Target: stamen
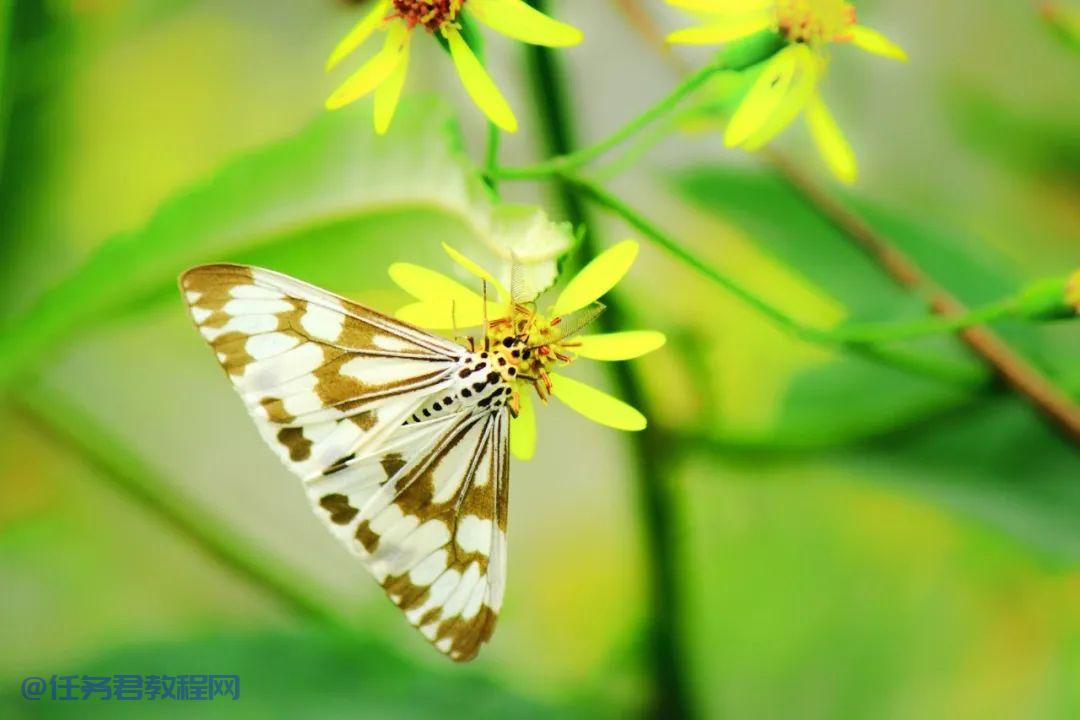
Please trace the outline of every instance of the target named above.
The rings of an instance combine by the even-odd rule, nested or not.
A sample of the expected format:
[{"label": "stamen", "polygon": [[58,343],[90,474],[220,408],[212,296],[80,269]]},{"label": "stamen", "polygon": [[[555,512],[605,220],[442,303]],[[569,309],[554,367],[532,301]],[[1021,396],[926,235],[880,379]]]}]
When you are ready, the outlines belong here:
[{"label": "stamen", "polygon": [[395,11],[393,17],[405,21],[410,29],[422,24],[430,32],[438,31],[455,24],[459,11],[466,0],[392,0]]},{"label": "stamen", "polygon": [[855,8],[844,0],[777,0],[777,15],[779,31],[791,42],[801,42],[813,45],[828,42],[845,42],[851,39],[850,28],[856,21]]}]

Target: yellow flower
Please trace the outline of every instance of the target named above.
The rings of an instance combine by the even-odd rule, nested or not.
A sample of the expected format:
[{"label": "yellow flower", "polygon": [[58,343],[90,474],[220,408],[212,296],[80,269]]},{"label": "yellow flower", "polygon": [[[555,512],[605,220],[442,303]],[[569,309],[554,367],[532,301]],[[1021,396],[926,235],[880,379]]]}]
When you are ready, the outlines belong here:
[{"label": "yellow flower", "polygon": [[828,65],[827,47],[831,44],[849,43],[868,52],[903,61],[908,58],[903,50],[878,32],[856,23],[855,7],[843,0],[666,0],[672,5],[706,17],[704,25],[674,32],[668,38],[670,42],[688,44],[713,44],[729,42],[766,30],[777,32],[786,42],[785,47],[768,60],[730,120],[724,136],[725,145],[753,151],[763,147],[804,111],[812,138],[832,171],[843,183],[853,183],[858,175],[853,151],[821,98],[817,87]]},{"label": "yellow flower", "polygon": [[467,272],[484,281],[496,299],[488,299],[485,311],[485,297],[437,271],[404,262],[391,265],[390,274],[395,283],[417,300],[397,311],[398,319],[429,329],[457,331],[487,324],[479,343],[489,348],[515,335],[525,341],[511,404],[513,419],[510,450],[519,458],[528,459],[534,454],[536,439],[535,414],[528,390],[533,389],[544,404],[553,396],[592,421],[617,429],[635,431],[646,428],[646,418],[637,410],[614,397],[556,371],[579,358],[607,361],[631,360],[663,347],[667,338],[655,331],[633,331],[604,334],[577,335],[604,307],[597,301],[623,279],[637,256],[638,244],[626,240],[597,257],[572,279],[544,313],[538,311],[533,297],[522,297],[520,288],[510,293],[502,282],[458,251],[444,244],[445,251]]},{"label": "yellow flower", "polygon": [[386,32],[383,48],[348,78],[326,101],[327,109],[340,108],[374,92],[375,96],[374,124],[379,135],[386,132],[393,118],[407,75],[410,40],[414,30],[421,27],[430,34],[439,33],[446,43],[466,91],[481,110],[501,129],[512,132],[517,130],[517,121],[510,106],[460,33],[462,13],[509,37],[531,44],[560,47],[581,43],[582,35],[576,28],[557,21],[535,10],[521,0],[376,0],[372,9],[335,48],[327,62],[327,70],[332,69],[378,31]]}]

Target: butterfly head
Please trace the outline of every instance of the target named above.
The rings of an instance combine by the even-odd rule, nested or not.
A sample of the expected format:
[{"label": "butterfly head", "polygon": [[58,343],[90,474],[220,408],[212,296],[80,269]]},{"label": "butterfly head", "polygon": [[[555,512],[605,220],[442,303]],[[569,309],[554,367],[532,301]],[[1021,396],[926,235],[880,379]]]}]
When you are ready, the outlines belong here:
[{"label": "butterfly head", "polygon": [[531,384],[543,402],[551,395],[552,386],[549,375],[556,366],[569,364],[574,358],[572,337],[603,311],[603,306],[598,303],[593,307],[571,316],[548,317],[537,311],[533,303],[514,303],[508,316],[489,322],[486,343],[495,356],[499,371],[514,390],[509,407],[516,417],[520,400],[520,391]]}]

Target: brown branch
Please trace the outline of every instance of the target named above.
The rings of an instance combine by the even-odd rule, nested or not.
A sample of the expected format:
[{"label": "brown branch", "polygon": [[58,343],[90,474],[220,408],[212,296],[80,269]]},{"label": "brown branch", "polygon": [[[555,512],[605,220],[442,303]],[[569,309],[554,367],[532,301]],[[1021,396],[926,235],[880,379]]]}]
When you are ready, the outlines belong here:
[{"label": "brown branch", "polygon": [[[829,194],[775,150],[765,150],[765,155],[768,161],[817,213],[859,246],[900,286],[923,295],[934,313],[946,317],[961,316],[968,311],[958,299],[936,283],[910,258],[864,220]],[[978,326],[959,331],[959,335],[969,348],[983,359],[1012,388],[1026,399],[1075,443],[1080,444],[1080,406],[1058,388],[1035,367],[986,326]],[[667,62],[671,62],[674,56],[666,45],[655,41],[663,36],[654,19],[638,0],[615,0],[631,19],[631,23]]]},{"label": "brown branch", "polygon": [[[769,162],[818,214],[859,246],[900,286],[925,297],[932,311],[946,318],[964,315],[968,310],[957,298],[936,283],[910,258],[864,220],[827,193],[778,152],[770,150],[766,156]],[[959,335],[968,347],[992,367],[1009,386],[1022,395],[1074,442],[1080,444],[1080,407],[988,326],[979,326],[960,331]]]}]

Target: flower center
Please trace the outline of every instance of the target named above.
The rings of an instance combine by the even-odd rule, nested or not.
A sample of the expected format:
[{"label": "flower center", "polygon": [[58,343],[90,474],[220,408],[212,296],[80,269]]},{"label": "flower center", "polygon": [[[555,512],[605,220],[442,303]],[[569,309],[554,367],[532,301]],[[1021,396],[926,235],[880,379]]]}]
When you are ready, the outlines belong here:
[{"label": "flower center", "polygon": [[399,18],[405,21],[411,29],[418,25],[422,25],[430,32],[434,32],[454,23],[465,0],[392,0],[396,12],[392,17]]},{"label": "flower center", "polygon": [[816,44],[827,42],[846,42],[851,40],[849,30],[856,21],[856,12],[854,7],[843,0],[777,0],[777,13],[779,30],[789,41]]},{"label": "flower center", "polygon": [[510,377],[517,382],[531,384],[543,399],[550,393],[551,385],[548,375],[556,365],[569,363],[573,358],[563,351],[564,336],[558,327],[560,319],[549,320],[531,308],[523,305],[516,305],[511,308],[511,316],[493,321],[488,330],[488,344],[506,359],[513,371]]}]

